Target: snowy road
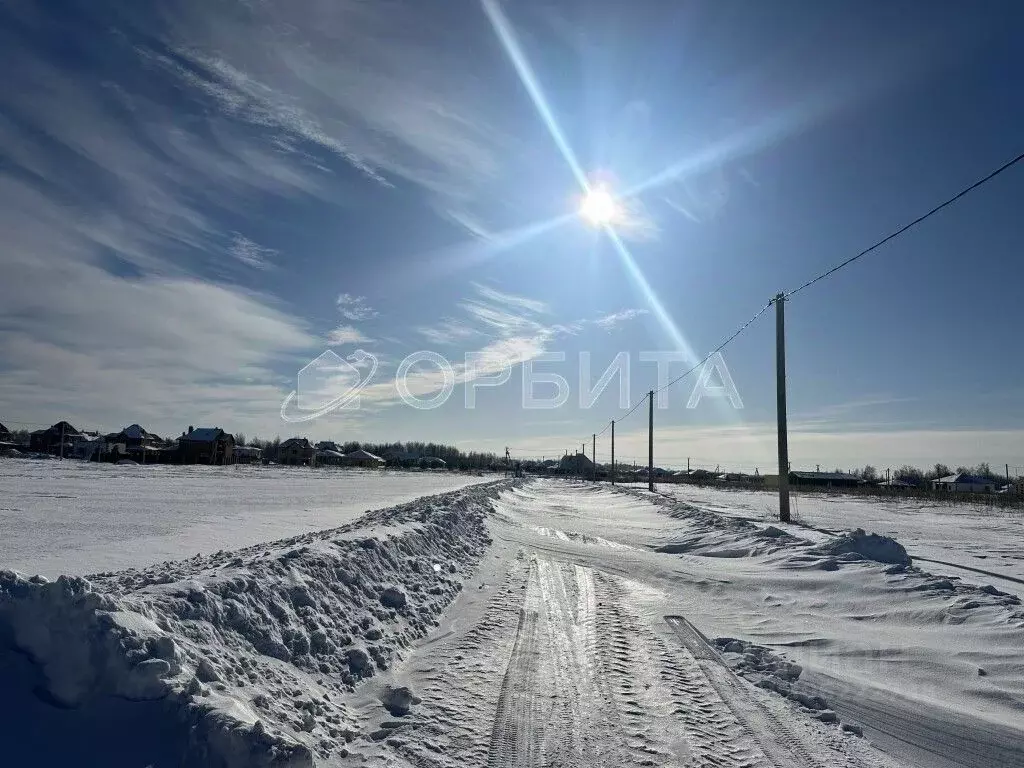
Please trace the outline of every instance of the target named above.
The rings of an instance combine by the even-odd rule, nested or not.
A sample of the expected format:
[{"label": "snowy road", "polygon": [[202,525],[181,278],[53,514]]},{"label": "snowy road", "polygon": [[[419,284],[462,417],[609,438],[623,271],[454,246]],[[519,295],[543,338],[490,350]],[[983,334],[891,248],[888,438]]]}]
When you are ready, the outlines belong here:
[{"label": "snowy road", "polygon": [[0,567],[52,577],[62,574],[84,574],[133,567],[239,547],[348,523],[362,512],[492,479],[487,477],[439,472],[385,472],[296,467],[230,466],[123,466],[72,461],[41,461],[0,459]]},{"label": "snowy road", "polygon": [[[760,551],[744,539],[764,542],[745,529],[708,530],[702,522],[673,517],[634,494],[594,486],[540,480],[501,495],[491,525],[495,543],[477,575],[431,640],[387,676],[413,688],[424,700],[407,723],[381,713],[373,693],[363,700],[364,727],[379,734],[381,744],[360,754],[373,765],[599,766],[916,766],[920,768],[980,768],[1024,765],[1024,617],[1000,602],[961,610],[952,596],[917,587],[931,583],[926,575],[887,576],[880,564],[852,562],[837,569],[805,566],[807,543]],[[757,641],[805,668],[792,699],[758,688],[737,676],[705,633]],[[658,551],[666,542],[708,540],[684,555]],[[831,723],[833,709],[869,736],[864,740]]]}]

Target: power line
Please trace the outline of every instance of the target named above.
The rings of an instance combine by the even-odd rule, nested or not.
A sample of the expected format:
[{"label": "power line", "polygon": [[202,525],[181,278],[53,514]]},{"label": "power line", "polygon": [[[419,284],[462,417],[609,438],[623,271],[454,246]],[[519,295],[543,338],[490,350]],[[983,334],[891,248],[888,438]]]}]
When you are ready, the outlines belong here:
[{"label": "power line", "polygon": [[1012,167],[1024,159],[1024,153],[1022,153],[930,210],[862,251],[822,273],[791,291],[785,294],[784,298],[788,298],[836,272],[855,261],[877,249],[916,226],[945,208],[951,205]]},{"label": "power line", "polygon": [[[1024,159],[1023,152],[988,174],[908,223],[856,254],[782,295],[783,301],[822,280],[900,236],[1008,170]],[[657,394],[669,388],[704,366],[713,356],[720,352],[766,312],[778,298],[773,298],[696,364],[681,374],[654,390],[652,394]],[[636,402],[618,421],[624,420],[636,410],[646,399],[646,396]],[[603,434],[610,427],[610,423],[598,434]]]},{"label": "power line", "polygon": [[736,338],[771,307],[772,302],[769,302],[743,324],[712,351],[699,362],[688,370],[657,389],[653,391],[656,394],[672,386],[698,369],[704,366],[712,357],[723,349]]}]

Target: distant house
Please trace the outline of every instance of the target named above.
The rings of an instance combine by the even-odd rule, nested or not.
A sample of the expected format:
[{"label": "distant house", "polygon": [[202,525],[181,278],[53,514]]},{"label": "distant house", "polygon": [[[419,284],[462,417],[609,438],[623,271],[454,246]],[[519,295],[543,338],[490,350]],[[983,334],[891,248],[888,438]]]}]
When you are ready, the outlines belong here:
[{"label": "distant house", "polygon": [[30,450],[42,453],[61,453],[63,447],[63,453],[70,455],[71,449],[76,439],[81,437],[81,433],[72,425],[65,421],[60,421],[45,430],[40,430],[30,433]]},{"label": "distant house", "polygon": [[278,461],[281,464],[294,465],[310,465],[313,463],[316,450],[307,438],[294,437],[287,440],[280,444],[278,452]]},{"label": "distant house", "polygon": [[107,451],[145,463],[160,461],[163,447],[163,440],[157,435],[148,431],[137,424],[132,424],[119,432],[106,435],[104,439]]},{"label": "distant house", "polygon": [[236,464],[243,464],[262,463],[263,453],[261,448],[253,446],[240,446],[236,445],[233,450],[234,459]]},{"label": "distant house", "polygon": [[100,435],[83,435],[72,446],[70,455],[75,458],[87,461],[103,461],[108,453],[108,447],[105,438]]},{"label": "distant house", "polygon": [[186,464],[206,464],[221,465],[234,463],[234,437],[218,427],[194,429],[191,425],[187,432],[183,432],[178,441],[177,455],[179,463]]},{"label": "distant house", "polygon": [[559,463],[559,471],[569,475],[582,473],[589,476],[592,471],[594,465],[592,460],[584,454],[577,453],[575,454],[564,454]]},{"label": "distant house", "polygon": [[372,468],[383,467],[386,461],[382,458],[362,449],[358,449],[350,452],[343,455],[341,462],[342,466]]},{"label": "distant house", "polygon": [[861,478],[855,475],[841,472],[824,472],[790,471],[789,484],[799,486],[836,487],[857,487],[862,483]]},{"label": "distant house", "polygon": [[320,450],[327,451],[333,451],[339,453],[343,453],[336,443],[337,442],[326,440],[328,441],[322,441],[316,444],[316,448],[319,452]]},{"label": "distant house", "polygon": [[963,473],[957,473],[931,481],[934,490],[959,493],[993,493],[1001,487],[1001,483],[990,479]]},{"label": "distant house", "polygon": [[5,447],[10,447],[15,445],[14,437],[7,427],[0,423],[0,446]]},{"label": "distant house", "polygon": [[318,466],[339,466],[343,465],[345,456],[340,451],[328,449],[318,449],[315,454],[315,461]]},{"label": "distant house", "polygon": [[420,467],[426,469],[443,469],[447,467],[447,463],[442,459],[438,457],[423,457],[418,462]]},{"label": "distant house", "polygon": [[901,489],[910,489],[918,487],[915,484],[905,480],[895,479],[884,481],[878,483],[878,487],[884,488]]}]

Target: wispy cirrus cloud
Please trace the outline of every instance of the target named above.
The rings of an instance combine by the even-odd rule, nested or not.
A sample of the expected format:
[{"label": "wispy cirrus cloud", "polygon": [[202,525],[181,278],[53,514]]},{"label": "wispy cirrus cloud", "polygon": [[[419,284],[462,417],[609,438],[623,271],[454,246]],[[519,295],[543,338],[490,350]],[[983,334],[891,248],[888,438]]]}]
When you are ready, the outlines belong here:
[{"label": "wispy cirrus cloud", "polygon": [[648,314],[648,310],[637,308],[630,308],[607,314],[594,321],[594,324],[607,331],[610,331],[624,323],[642,316]]},{"label": "wispy cirrus cloud", "polygon": [[341,293],[335,301],[339,311],[346,319],[354,321],[360,321],[370,319],[377,317],[379,313],[372,307],[368,303],[366,296],[357,296],[347,293]]},{"label": "wispy cirrus cloud", "polygon": [[350,0],[326,3],[315,0],[267,0],[257,3],[223,5],[194,0],[182,0],[160,21],[162,50],[142,49],[155,61],[224,114],[279,135],[283,143],[299,142],[341,158],[366,176],[387,185],[395,178],[413,182],[449,201],[465,200],[476,186],[494,177],[500,168],[501,147],[510,141],[487,117],[498,113],[498,95],[465,66],[463,31],[445,15],[411,0],[399,0],[386,7]]},{"label": "wispy cirrus cloud", "polygon": [[549,311],[547,304],[541,301],[518,295],[504,292],[489,286],[474,282],[473,285],[480,298],[491,303],[532,314],[543,314]]},{"label": "wispy cirrus cloud", "polygon": [[273,267],[272,259],[278,252],[273,249],[264,247],[235,231],[228,253],[236,259],[247,266],[257,269],[265,270]]},{"label": "wispy cirrus cloud", "polygon": [[480,332],[465,322],[446,318],[436,325],[416,327],[416,332],[427,341],[433,344],[444,345],[452,345],[461,343],[480,335]]}]

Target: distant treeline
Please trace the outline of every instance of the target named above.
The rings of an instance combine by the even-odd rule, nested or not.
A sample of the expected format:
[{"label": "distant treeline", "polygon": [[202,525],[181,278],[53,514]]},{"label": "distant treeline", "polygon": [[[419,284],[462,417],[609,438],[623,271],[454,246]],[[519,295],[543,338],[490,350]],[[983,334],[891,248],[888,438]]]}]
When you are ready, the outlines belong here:
[{"label": "distant treeline", "polygon": [[[484,469],[504,467],[504,458],[490,452],[462,451],[454,446],[430,442],[414,441],[404,442],[379,443],[359,441],[336,442],[337,450],[344,454],[361,449],[381,457],[391,466],[417,466],[421,459],[432,458],[442,459],[450,469]],[[279,436],[267,441],[256,436],[247,442],[245,434],[235,434],[235,440],[237,445],[249,445],[263,449],[265,459],[274,460],[277,448],[282,441]]]},{"label": "distant treeline", "polygon": [[[891,471],[891,479],[898,480],[918,485],[957,473],[963,473],[994,481],[1007,481],[1005,472],[994,471],[986,461],[972,467],[958,466],[955,470],[942,463],[935,464],[931,469],[923,470],[907,464]],[[858,473],[865,481],[886,480],[885,471],[880,471],[871,465],[867,465]],[[836,472],[842,471],[836,468]]]}]

